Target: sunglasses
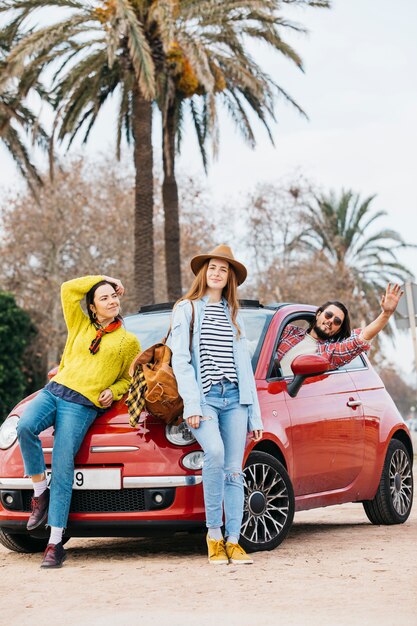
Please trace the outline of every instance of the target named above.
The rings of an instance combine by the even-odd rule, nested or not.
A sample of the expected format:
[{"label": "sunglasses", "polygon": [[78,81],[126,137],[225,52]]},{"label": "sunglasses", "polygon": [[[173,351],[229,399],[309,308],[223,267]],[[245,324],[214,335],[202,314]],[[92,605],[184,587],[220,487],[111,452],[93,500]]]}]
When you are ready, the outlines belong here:
[{"label": "sunglasses", "polygon": [[342,324],[343,320],[342,320],[337,316],[333,315],[335,314],[329,310],[325,310],[327,311],[324,311],[324,315],[327,320],[329,320],[333,319],[333,322],[332,322],[335,326],[339,326]]}]

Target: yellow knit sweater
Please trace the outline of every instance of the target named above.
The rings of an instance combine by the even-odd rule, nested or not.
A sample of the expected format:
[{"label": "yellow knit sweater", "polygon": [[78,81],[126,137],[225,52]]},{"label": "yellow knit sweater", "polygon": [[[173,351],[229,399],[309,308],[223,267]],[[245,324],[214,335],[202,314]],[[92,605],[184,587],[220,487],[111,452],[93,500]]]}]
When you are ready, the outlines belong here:
[{"label": "yellow knit sweater", "polygon": [[82,394],[99,407],[98,397],[103,390],[108,388],[112,391],[114,400],[119,400],[127,391],[130,385],[129,366],[134,358],[140,350],[140,345],[138,339],[123,327],[103,336],[97,353],[93,355],[89,352],[89,347],[96,334],[96,329],[82,309],[80,303],[83,298],[96,283],[104,279],[100,276],[87,276],[62,283],[61,294],[63,312],[68,331],[68,335],[58,372],[52,380]]}]

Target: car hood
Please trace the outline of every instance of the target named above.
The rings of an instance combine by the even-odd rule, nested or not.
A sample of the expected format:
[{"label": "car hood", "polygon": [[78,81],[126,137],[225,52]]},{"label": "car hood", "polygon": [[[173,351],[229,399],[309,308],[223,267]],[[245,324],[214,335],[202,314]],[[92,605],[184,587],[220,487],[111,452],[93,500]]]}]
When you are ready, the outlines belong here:
[{"label": "car hood", "polygon": [[[126,396],[116,402],[106,411],[98,415],[94,423],[97,424],[129,424],[130,417],[125,402]],[[36,392],[29,396],[16,405],[11,413],[16,415],[21,416],[27,404],[36,397],[39,392]],[[148,424],[154,423],[157,424],[163,424],[162,420],[148,413],[146,419]]]},{"label": "car hood", "polygon": [[[105,412],[98,415],[94,423],[97,424],[128,424],[130,417],[125,402],[125,398],[122,398],[120,401],[116,402]],[[164,423],[158,418],[148,413],[146,415],[146,420],[148,424],[153,423],[160,424]]]}]

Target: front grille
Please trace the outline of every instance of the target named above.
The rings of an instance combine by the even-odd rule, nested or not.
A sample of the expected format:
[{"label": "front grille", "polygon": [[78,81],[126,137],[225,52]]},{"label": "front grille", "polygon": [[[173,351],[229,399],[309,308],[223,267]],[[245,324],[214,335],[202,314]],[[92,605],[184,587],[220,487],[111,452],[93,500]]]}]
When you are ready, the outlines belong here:
[{"label": "front grille", "polygon": [[[147,505],[147,499],[145,496],[146,489],[138,489],[106,490],[74,490],[71,501],[70,511],[72,513],[117,512],[126,512],[145,511],[155,507]],[[23,501],[23,510],[27,512],[31,511],[31,499],[33,492],[29,490],[22,491]],[[157,508],[165,508],[172,503],[173,498],[169,498],[170,502],[165,502],[163,507],[156,507]]]}]

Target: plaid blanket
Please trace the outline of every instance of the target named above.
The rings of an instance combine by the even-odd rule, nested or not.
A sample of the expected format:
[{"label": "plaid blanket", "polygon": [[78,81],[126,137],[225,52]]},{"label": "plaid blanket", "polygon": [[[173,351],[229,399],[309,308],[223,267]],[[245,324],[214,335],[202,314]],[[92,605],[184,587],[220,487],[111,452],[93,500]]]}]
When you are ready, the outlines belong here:
[{"label": "plaid blanket", "polygon": [[136,427],[140,419],[141,412],[145,409],[145,400],[144,396],[146,389],[146,383],[141,365],[138,365],[132,377],[132,381],[126,401],[126,403],[130,417],[129,422],[131,427]]}]

